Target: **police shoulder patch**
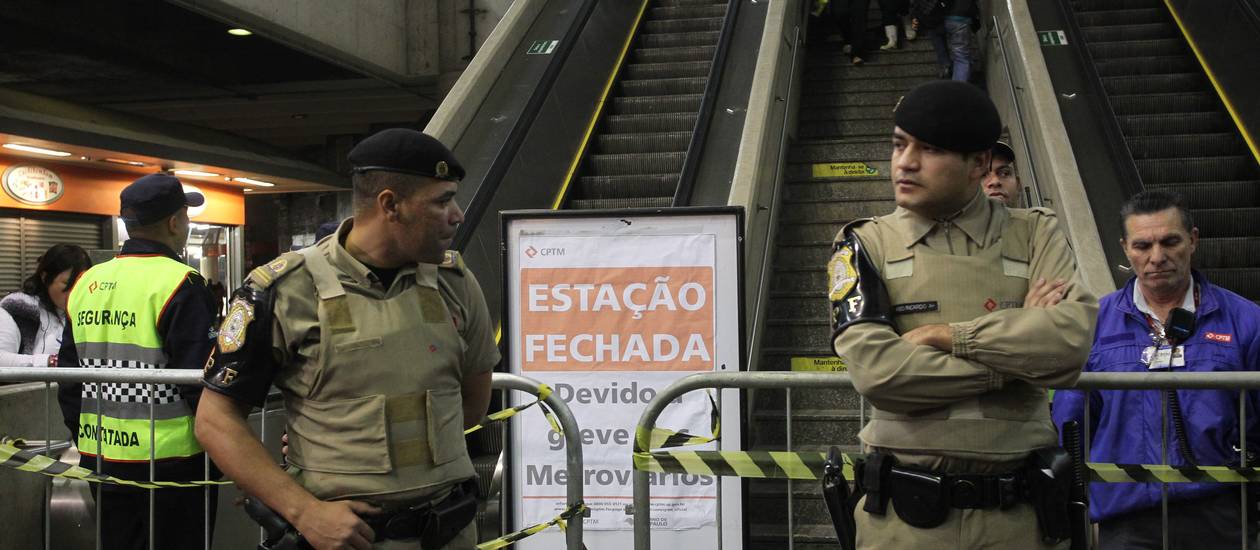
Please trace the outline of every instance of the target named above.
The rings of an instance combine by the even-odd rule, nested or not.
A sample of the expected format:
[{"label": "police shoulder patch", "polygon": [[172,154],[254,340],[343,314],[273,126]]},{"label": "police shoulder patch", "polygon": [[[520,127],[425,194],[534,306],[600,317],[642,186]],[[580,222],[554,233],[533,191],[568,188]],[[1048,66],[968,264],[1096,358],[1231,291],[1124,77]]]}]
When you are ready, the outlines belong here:
[{"label": "police shoulder patch", "polygon": [[294,252],[287,252],[270,262],[251,271],[247,278],[256,288],[265,289],[269,287],[285,275],[289,273],[302,264],[304,258],[301,254]]},{"label": "police shoulder patch", "polygon": [[458,251],[452,250],[446,250],[443,261],[439,266],[440,267],[458,271],[462,273],[466,268],[462,257]]},{"label": "police shoulder patch", "polygon": [[254,305],[243,297],[237,296],[231,303],[218,334],[217,343],[220,353],[234,353],[244,346],[249,325],[255,319]]},{"label": "police shoulder patch", "polygon": [[858,273],[855,265],[853,248],[846,242],[837,243],[832,257],[828,264],[829,300],[835,302],[842,300],[856,285],[858,281]]}]

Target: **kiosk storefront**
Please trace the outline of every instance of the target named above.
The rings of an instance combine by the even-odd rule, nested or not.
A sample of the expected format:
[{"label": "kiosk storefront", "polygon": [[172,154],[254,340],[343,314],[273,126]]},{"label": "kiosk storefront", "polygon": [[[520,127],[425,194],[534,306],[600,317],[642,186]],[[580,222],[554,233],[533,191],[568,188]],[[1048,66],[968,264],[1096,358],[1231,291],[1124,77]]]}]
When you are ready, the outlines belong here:
[{"label": "kiosk storefront", "polygon": [[[23,279],[32,273],[39,257],[48,247],[59,243],[76,244],[89,250],[95,261],[102,261],[112,256],[127,235],[118,218],[118,193],[138,175],[8,155],[0,155],[0,252],[0,295],[17,290]],[[190,211],[192,229],[184,258],[210,281],[217,281],[227,289],[235,288],[242,280],[241,227],[244,223],[244,194],[241,186],[225,185],[181,177],[186,186],[205,195],[207,203]]]}]

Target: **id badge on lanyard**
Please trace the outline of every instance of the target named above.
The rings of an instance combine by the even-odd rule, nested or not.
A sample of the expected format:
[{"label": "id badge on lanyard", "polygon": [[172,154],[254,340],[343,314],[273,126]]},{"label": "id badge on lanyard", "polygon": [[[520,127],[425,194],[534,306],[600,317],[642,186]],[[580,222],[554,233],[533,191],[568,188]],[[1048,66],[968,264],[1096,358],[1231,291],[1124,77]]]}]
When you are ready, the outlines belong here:
[{"label": "id badge on lanyard", "polygon": [[1171,367],[1185,367],[1184,346],[1180,345],[1173,347],[1166,344],[1157,346],[1153,345],[1143,349],[1141,353],[1141,362],[1150,370],[1163,369]]}]

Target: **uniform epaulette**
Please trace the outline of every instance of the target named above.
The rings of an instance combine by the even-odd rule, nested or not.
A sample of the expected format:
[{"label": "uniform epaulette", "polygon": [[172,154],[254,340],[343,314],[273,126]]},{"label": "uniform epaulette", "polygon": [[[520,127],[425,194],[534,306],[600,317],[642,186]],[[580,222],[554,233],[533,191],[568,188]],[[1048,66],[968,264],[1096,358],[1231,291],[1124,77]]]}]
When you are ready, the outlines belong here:
[{"label": "uniform epaulette", "polygon": [[247,278],[248,282],[260,289],[265,289],[269,287],[285,275],[291,272],[303,263],[304,258],[301,254],[294,252],[287,252],[270,262],[251,271]]},{"label": "uniform epaulette", "polygon": [[439,266],[439,267],[453,270],[461,274],[467,269],[461,255],[458,251],[450,250],[446,250],[443,261]]},{"label": "uniform epaulette", "polygon": [[852,220],[844,225],[840,230],[839,235],[844,235],[851,229],[856,228],[867,223],[878,223],[878,219],[874,217],[867,217],[865,218],[860,218]]},{"label": "uniform epaulette", "polygon": [[1030,213],[1031,212],[1050,217],[1058,217],[1054,210],[1046,207],[1034,207],[1027,209]]}]

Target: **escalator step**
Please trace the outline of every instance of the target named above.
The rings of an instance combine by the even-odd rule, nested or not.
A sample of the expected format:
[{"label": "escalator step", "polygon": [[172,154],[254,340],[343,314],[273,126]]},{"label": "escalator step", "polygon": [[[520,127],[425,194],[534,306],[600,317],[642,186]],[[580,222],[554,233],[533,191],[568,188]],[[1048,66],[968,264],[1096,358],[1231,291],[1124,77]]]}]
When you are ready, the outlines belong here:
[{"label": "escalator step", "polygon": [[1094,43],[1087,44],[1089,51],[1094,59],[1100,59],[1118,57],[1139,57],[1169,55],[1185,55],[1189,52],[1182,38],[1171,39]]},{"label": "escalator step", "polygon": [[569,202],[568,208],[576,210],[595,209],[651,208],[664,208],[672,206],[673,195],[666,197],[628,198],[606,199],[576,199]]},{"label": "escalator step", "polygon": [[896,78],[891,77],[885,78],[848,79],[838,80],[822,80],[809,83],[810,94],[826,93],[839,94],[845,94],[853,92],[867,92],[890,91],[904,94],[917,85],[933,79],[933,77],[917,76]]},{"label": "escalator step", "polygon": [[707,4],[705,5],[666,7],[654,7],[649,10],[648,15],[649,19],[679,19],[713,17],[724,17],[727,7],[725,4]]},{"label": "escalator step", "polygon": [[806,119],[802,117],[799,123],[798,136],[803,139],[828,138],[846,138],[880,136],[891,136],[892,130],[887,119],[850,120],[842,119]]},{"label": "escalator step", "polygon": [[1192,209],[1201,209],[1260,206],[1260,181],[1195,181],[1191,182],[1147,184],[1147,189],[1160,189],[1176,192],[1184,195]]},{"label": "escalator step", "polygon": [[890,164],[891,144],[888,144],[882,156],[865,159],[839,159],[825,162],[837,162],[856,161],[865,162],[868,166],[876,170],[877,174],[870,176],[837,176],[815,177],[813,170],[813,162],[794,162],[787,164],[785,172],[785,179],[793,184],[797,183],[815,185],[822,183],[842,183],[846,185],[853,182],[879,181],[890,185]]},{"label": "escalator step", "polygon": [[712,61],[693,61],[691,62],[647,63],[637,63],[627,64],[622,74],[622,78],[633,80],[650,79],[708,77]]},{"label": "escalator step", "polygon": [[1180,93],[1145,93],[1139,92],[1134,94],[1121,94],[1109,95],[1109,101],[1117,115],[1171,114],[1178,113],[1189,113],[1219,110],[1219,99],[1208,92]]},{"label": "escalator step", "polygon": [[[866,217],[882,215],[893,211],[896,207],[895,203],[891,200],[857,201],[836,201],[815,199],[813,200],[802,200],[784,201],[785,209],[792,211],[793,218],[820,221],[832,220],[843,221]],[[819,262],[814,266],[823,266],[826,262]]]},{"label": "escalator step", "polygon": [[1081,27],[1093,27],[1117,25],[1135,25],[1168,21],[1167,10],[1161,6],[1156,8],[1120,10],[1105,10],[1099,11],[1077,12],[1076,19]]},{"label": "escalator step", "polygon": [[856,66],[849,64],[842,64],[808,68],[804,76],[805,81],[809,82],[825,80],[887,78],[920,78],[926,81],[937,77],[937,65],[933,62],[928,63],[909,63],[882,67],[877,71],[872,71],[868,65]]},{"label": "escalator step", "polygon": [[1201,238],[1193,258],[1194,267],[1201,269],[1206,268],[1226,268],[1255,267],[1260,264],[1260,239],[1248,237],[1206,238]]},{"label": "escalator step", "polygon": [[1256,177],[1255,161],[1250,155],[1240,156],[1200,158],[1150,159],[1134,161],[1144,184],[1150,185],[1161,183],[1196,181],[1215,181],[1246,180]]},{"label": "escalator step", "polygon": [[1083,26],[1082,31],[1085,41],[1090,44],[1122,41],[1149,40],[1176,38],[1180,38],[1179,30],[1172,24],[1166,21],[1142,24],[1113,25],[1097,27],[1087,27]]},{"label": "escalator step", "polygon": [[807,89],[802,91],[801,103],[803,108],[837,107],[887,105],[890,110],[905,93],[905,90],[897,90],[870,92],[856,92],[840,94],[832,92],[820,93],[813,93],[813,89]]},{"label": "escalator step", "polygon": [[715,31],[701,32],[676,33],[664,34],[641,34],[636,44],[637,48],[666,48],[714,45],[718,43],[720,32]]},{"label": "escalator step", "polygon": [[795,181],[790,183],[784,189],[783,200],[882,200],[889,201],[893,200],[893,188],[889,181],[890,177],[880,177],[854,181],[835,182],[830,184],[818,181]]},{"label": "escalator step", "polygon": [[[832,162],[882,160],[890,157],[892,149],[890,139],[862,139],[849,141],[832,140],[803,141],[796,144],[789,153],[789,162],[797,163],[802,162]],[[892,128],[888,128],[889,136]]]},{"label": "escalator step", "polygon": [[1095,65],[1100,76],[1104,77],[1134,75],[1158,75],[1176,73],[1189,73],[1199,70],[1200,66],[1192,57],[1181,55],[1173,56],[1159,56],[1139,58],[1108,58],[1096,60]]},{"label": "escalator step", "polygon": [[716,17],[675,19],[658,19],[645,21],[640,31],[647,34],[684,33],[711,31],[720,31],[724,21],[723,16]]},{"label": "escalator step", "polygon": [[682,131],[692,131],[695,127],[698,116],[694,113],[654,114],[612,115],[604,118],[604,131],[612,133],[661,132]]},{"label": "escalator step", "polygon": [[686,153],[682,152],[673,152],[669,153],[619,154],[597,154],[588,156],[589,175],[598,176],[608,176],[648,174],[677,173],[681,171]]},{"label": "escalator step", "polygon": [[[935,63],[935,55],[929,46],[925,49],[908,49],[885,51],[875,50],[868,52],[867,65],[879,64],[883,66],[905,64]],[[851,58],[843,53],[839,44],[835,44],[834,48],[830,48],[824,53],[815,53],[811,50],[807,55],[806,66],[812,70],[822,67],[845,65],[851,66]]]},{"label": "escalator step", "polygon": [[653,133],[616,134],[603,133],[597,136],[597,153],[604,154],[646,153],[686,151],[693,132],[659,132]]},{"label": "escalator step", "polygon": [[827,107],[801,107],[799,115],[799,121],[830,120],[839,120],[852,121],[876,119],[888,121],[890,130],[894,104],[888,104]]},{"label": "escalator step", "polygon": [[698,112],[703,98],[703,94],[690,94],[686,95],[652,96],[626,97],[614,97],[612,114],[621,115],[644,114],[679,113],[694,113]]},{"label": "escalator step", "polygon": [[1260,301],[1260,268],[1214,268],[1202,269],[1203,273],[1212,283],[1230,290],[1249,300]]},{"label": "escalator step", "polygon": [[677,188],[680,175],[676,174],[658,174],[623,176],[589,176],[580,178],[578,182],[581,197],[585,199],[603,199],[656,197],[672,195]]},{"label": "escalator step", "polygon": [[[1260,237],[1260,208],[1228,208],[1195,210],[1191,211],[1196,225],[1200,231],[1200,236],[1210,238],[1243,237]],[[1260,264],[1260,258],[1250,257],[1252,261]]]},{"label": "escalator step", "polygon": [[1161,158],[1207,157],[1226,156],[1245,152],[1244,144],[1235,132],[1227,133],[1144,136],[1126,137],[1126,141],[1134,160]]},{"label": "escalator step", "polygon": [[634,62],[649,63],[681,62],[700,61],[712,61],[716,50],[716,46],[692,46],[690,47],[648,48],[635,49],[633,58]]},{"label": "escalator step", "polygon": [[1077,13],[1100,10],[1154,9],[1163,7],[1161,0],[1074,0],[1072,4]]},{"label": "escalator step", "polygon": [[683,7],[694,6],[717,5],[721,5],[725,6],[728,3],[724,0],[657,0],[656,5],[660,7]]},{"label": "escalator step", "polygon": [[653,96],[677,94],[702,94],[708,81],[707,77],[695,77],[691,78],[676,78],[629,80],[620,80],[619,85],[621,93],[627,96]]},{"label": "escalator step", "polygon": [[1101,79],[1108,94],[1114,94],[1118,95],[1144,93],[1189,93],[1198,92],[1206,88],[1207,83],[1201,73],[1177,73],[1171,74],[1144,76],[1128,76],[1102,77]]},{"label": "escalator step", "polygon": [[1218,112],[1204,112],[1200,113],[1168,114],[1117,116],[1117,119],[1123,132],[1128,136],[1226,132],[1231,131],[1234,127],[1231,121],[1225,114]]}]

